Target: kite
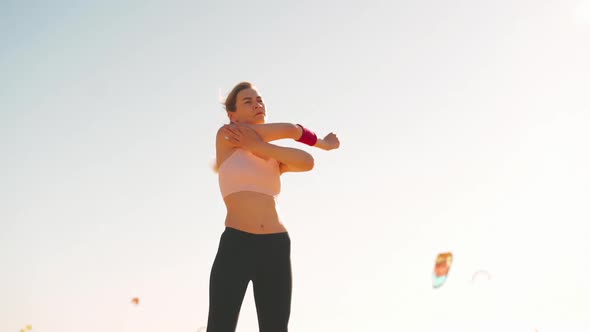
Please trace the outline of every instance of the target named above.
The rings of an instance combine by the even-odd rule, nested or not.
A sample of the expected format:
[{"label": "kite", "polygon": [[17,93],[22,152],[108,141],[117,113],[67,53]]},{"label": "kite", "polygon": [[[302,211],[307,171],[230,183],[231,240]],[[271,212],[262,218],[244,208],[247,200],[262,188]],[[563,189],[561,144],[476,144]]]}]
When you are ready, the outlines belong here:
[{"label": "kite", "polygon": [[437,256],[434,269],[433,276],[433,288],[438,288],[442,286],[445,282],[448,276],[449,271],[453,260],[453,256],[451,252],[447,252],[445,253],[441,253]]},{"label": "kite", "polygon": [[139,303],[139,298],[136,297],[132,299],[132,303],[136,305],[140,304]]}]

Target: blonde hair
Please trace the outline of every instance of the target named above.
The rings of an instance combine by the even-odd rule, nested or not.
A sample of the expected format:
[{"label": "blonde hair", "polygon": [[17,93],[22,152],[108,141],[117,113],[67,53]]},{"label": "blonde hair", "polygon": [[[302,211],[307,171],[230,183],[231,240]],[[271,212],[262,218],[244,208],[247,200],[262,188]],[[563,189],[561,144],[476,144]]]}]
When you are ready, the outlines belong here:
[{"label": "blonde hair", "polygon": [[235,112],[236,108],[237,96],[240,91],[247,89],[253,89],[255,88],[253,84],[249,82],[240,82],[233,88],[226,98],[224,104],[226,111],[231,112]]}]

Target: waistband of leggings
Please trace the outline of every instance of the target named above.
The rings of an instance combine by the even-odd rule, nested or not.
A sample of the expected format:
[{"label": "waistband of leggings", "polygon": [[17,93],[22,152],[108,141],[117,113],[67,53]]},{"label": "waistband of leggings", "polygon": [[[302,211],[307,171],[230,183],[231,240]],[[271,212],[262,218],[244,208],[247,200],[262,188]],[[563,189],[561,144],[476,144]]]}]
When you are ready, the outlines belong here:
[{"label": "waistband of leggings", "polygon": [[224,234],[225,233],[230,234],[234,234],[244,238],[255,239],[265,239],[280,238],[289,237],[288,232],[271,233],[267,234],[259,234],[251,233],[234,228],[225,226]]}]

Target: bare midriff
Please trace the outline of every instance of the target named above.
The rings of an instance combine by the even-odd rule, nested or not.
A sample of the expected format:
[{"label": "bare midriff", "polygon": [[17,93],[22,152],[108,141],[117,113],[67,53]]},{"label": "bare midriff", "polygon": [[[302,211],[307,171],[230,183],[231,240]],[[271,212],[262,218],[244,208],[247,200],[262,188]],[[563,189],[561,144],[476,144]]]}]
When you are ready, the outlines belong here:
[{"label": "bare midriff", "polygon": [[225,222],[225,226],[256,234],[269,234],[273,233],[288,232],[280,220],[276,208],[276,203],[274,197],[256,192],[246,191],[242,191],[228,195],[224,199],[227,209],[227,214]]}]

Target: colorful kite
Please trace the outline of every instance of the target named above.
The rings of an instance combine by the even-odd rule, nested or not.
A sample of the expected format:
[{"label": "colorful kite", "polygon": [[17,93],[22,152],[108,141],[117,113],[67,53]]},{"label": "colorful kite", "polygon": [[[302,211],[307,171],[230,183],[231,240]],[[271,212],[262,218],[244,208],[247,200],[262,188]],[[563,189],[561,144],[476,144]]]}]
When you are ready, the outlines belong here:
[{"label": "colorful kite", "polygon": [[449,271],[453,260],[453,256],[451,252],[444,253],[440,253],[437,257],[435,263],[433,275],[433,288],[438,288],[442,286],[445,282],[448,276]]},{"label": "colorful kite", "polygon": [[139,298],[136,297],[132,299],[132,303],[136,305],[140,304],[139,303]]}]

